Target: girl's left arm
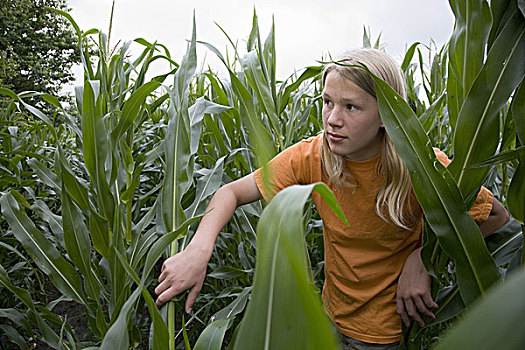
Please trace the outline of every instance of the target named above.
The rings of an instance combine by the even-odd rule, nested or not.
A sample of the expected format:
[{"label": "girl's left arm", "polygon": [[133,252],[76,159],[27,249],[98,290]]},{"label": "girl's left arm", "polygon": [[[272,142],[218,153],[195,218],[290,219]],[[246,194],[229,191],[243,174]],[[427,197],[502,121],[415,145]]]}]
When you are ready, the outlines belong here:
[{"label": "girl's left arm", "polygon": [[[396,297],[397,311],[405,325],[409,326],[410,322],[409,318],[413,318],[419,325],[424,326],[422,315],[425,315],[432,319],[436,317],[430,310],[438,306],[431,297],[431,290],[430,285],[431,279],[424,266],[421,259],[420,253],[421,247],[411,253],[407,259],[404,266],[398,282]],[[509,221],[510,217],[507,211],[504,207],[495,197],[492,202],[492,207],[488,219],[478,225],[483,237],[487,237]]]},{"label": "girl's left arm", "polygon": [[492,202],[492,207],[491,211],[487,220],[478,225],[483,236],[483,237],[487,237],[493,233],[498,229],[509,221],[510,217],[508,212],[502,204],[495,198],[494,198]]}]

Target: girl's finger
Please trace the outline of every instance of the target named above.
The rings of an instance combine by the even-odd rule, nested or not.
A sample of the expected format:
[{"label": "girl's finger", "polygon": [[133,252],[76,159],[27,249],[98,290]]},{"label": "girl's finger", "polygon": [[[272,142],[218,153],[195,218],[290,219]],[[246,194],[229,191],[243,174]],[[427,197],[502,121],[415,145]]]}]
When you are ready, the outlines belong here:
[{"label": "girl's finger", "polygon": [[423,314],[431,318],[431,319],[435,319],[435,316],[427,306],[425,302],[424,302],[422,298],[417,296],[418,297],[414,297],[414,301],[418,310],[420,314]]},{"label": "girl's finger", "polygon": [[156,303],[157,307],[160,307],[161,306],[168,301],[175,297],[177,293],[176,292],[174,288],[168,288],[157,297]]},{"label": "girl's finger", "polygon": [[402,321],[405,325],[406,326],[408,327],[410,324],[409,318],[407,314],[404,302],[402,298],[398,297],[396,300],[397,306],[397,313],[399,314]]},{"label": "girl's finger", "polygon": [[[155,294],[159,295],[165,291],[167,289],[168,285],[167,283],[163,282],[162,282],[154,289]],[[160,278],[159,279],[160,281]]]},{"label": "girl's finger", "polygon": [[164,272],[162,272],[159,277],[158,279],[159,283],[164,281],[164,280],[166,277],[166,273]]},{"label": "girl's finger", "polygon": [[416,308],[412,299],[410,298],[406,298],[408,299],[404,299],[404,300],[408,315],[422,327],[424,326],[424,323],[419,313]]},{"label": "girl's finger", "polygon": [[425,304],[429,309],[433,308],[437,308],[438,306],[438,305],[432,298],[430,294],[430,293],[423,295],[423,298],[422,298]]}]

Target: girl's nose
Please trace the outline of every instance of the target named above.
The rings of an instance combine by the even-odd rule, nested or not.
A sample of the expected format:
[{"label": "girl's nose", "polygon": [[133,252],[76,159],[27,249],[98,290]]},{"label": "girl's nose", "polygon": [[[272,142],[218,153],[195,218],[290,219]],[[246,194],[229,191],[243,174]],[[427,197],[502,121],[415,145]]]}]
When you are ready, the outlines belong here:
[{"label": "girl's nose", "polygon": [[339,108],[335,107],[336,108],[333,108],[329,115],[328,120],[327,118],[327,123],[332,126],[342,126],[342,119],[340,113]]}]

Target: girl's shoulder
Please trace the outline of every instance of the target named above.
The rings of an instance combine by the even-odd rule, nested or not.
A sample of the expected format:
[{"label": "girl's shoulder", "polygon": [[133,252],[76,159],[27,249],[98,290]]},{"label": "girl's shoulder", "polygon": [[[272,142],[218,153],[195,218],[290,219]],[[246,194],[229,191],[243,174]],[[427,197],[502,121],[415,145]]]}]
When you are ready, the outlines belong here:
[{"label": "girl's shoulder", "polygon": [[320,133],[319,135],[313,136],[298,142],[298,143],[291,147],[295,148],[294,152],[300,157],[305,159],[309,159],[311,161],[320,161],[321,151],[322,136]]},{"label": "girl's shoulder", "polygon": [[318,135],[310,137],[306,139],[300,141],[299,143],[301,144],[308,145],[313,144],[317,144],[322,141],[321,140],[322,134],[318,134]]}]

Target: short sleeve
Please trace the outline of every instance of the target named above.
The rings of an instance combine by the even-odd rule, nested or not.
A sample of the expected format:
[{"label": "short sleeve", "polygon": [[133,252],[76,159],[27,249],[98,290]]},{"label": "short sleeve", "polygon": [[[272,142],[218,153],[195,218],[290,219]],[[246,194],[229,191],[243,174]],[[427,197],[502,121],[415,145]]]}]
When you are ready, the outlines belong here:
[{"label": "short sleeve", "polygon": [[479,224],[487,220],[492,209],[493,195],[488,189],[482,186],[478,194],[476,199],[469,212],[472,218]]},{"label": "short sleeve", "polygon": [[273,158],[268,164],[269,185],[265,187],[262,168],[258,169],[254,172],[254,177],[258,188],[266,201],[270,200],[280,191],[287,187],[298,184],[307,184],[319,181],[317,178],[320,173],[320,152],[318,140],[320,136],[304,140],[288,148]]},{"label": "short sleeve", "polygon": [[[488,189],[482,186],[478,194],[476,199],[469,212],[472,218],[479,224],[487,220],[492,209],[493,195]],[[437,158],[443,165],[447,166],[452,162],[445,153],[436,148],[433,148]]]}]

